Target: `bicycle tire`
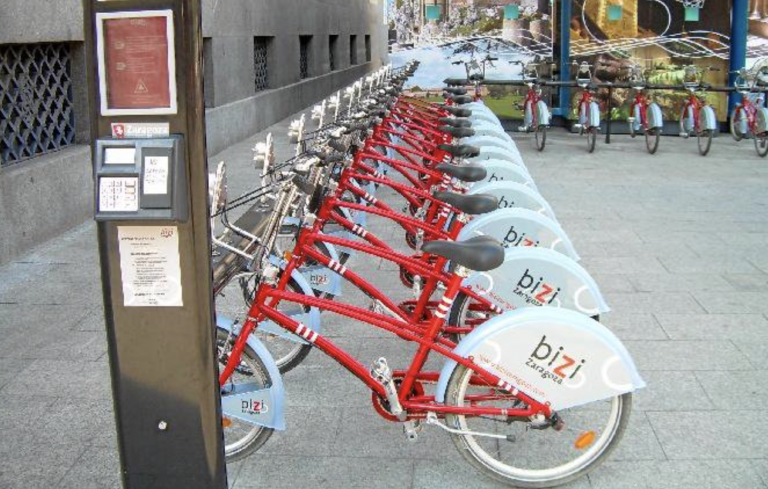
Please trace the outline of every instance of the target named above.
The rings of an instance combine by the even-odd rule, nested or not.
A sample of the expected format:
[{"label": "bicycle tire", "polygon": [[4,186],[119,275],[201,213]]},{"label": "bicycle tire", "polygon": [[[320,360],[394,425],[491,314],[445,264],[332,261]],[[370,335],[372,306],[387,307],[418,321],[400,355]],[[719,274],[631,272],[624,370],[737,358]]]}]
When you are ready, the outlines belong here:
[{"label": "bicycle tire", "polygon": [[[228,431],[238,421],[225,418],[223,422],[229,421],[230,425],[223,427],[225,450],[225,458],[228,463],[244,459],[262,447],[273,434],[274,430],[263,426],[253,427],[256,431],[248,433],[249,438],[241,445],[233,443],[227,444]],[[247,344],[242,354],[245,360],[240,360],[254,373],[249,378],[249,382],[255,379],[263,386],[268,386],[272,384],[271,376],[260,358]],[[223,365],[220,353],[230,333],[222,328],[217,328],[216,342],[219,360],[220,370]],[[222,388],[222,397],[226,397],[227,383]]]},{"label": "bicycle tire", "polygon": [[660,140],[660,129],[656,128],[650,128],[645,130],[645,136],[646,146],[649,153],[653,155],[657,152]]},{"label": "bicycle tire", "polygon": [[546,145],[547,135],[547,126],[539,125],[535,130],[534,136],[537,150],[540,152],[544,150]]},{"label": "bicycle tire", "polygon": [[764,133],[764,134],[754,136],[754,143],[756,151],[759,156],[764,158],[768,153],[768,134]]},{"label": "bicycle tire", "polygon": [[703,156],[707,156],[711,148],[714,131],[712,130],[705,130],[697,133],[697,143],[700,155]]},{"label": "bicycle tire", "polygon": [[[542,477],[537,480],[534,476],[523,477],[508,473],[516,470],[520,472],[534,472],[529,470],[512,467],[488,454],[475,440],[483,437],[452,433],[451,437],[459,453],[476,469],[491,479],[516,487],[532,489],[540,489],[560,486],[581,478],[601,465],[618,446],[627,429],[632,407],[632,394],[628,393],[612,398],[617,404],[618,415],[612,424],[608,440],[593,457],[560,476],[548,478]],[[448,383],[446,394],[446,404],[450,406],[464,406],[463,393],[471,373],[464,365],[456,365]],[[446,424],[453,429],[467,429],[466,419],[477,419],[449,413],[446,417]],[[543,432],[531,429],[528,433],[534,435]],[[502,472],[502,466],[511,468],[506,473]],[[501,452],[497,453],[501,459]]]},{"label": "bicycle tire", "polygon": [[737,123],[740,119],[740,114],[742,113],[741,106],[737,106],[734,111],[730,119],[730,132],[734,140],[738,142],[742,140],[745,135],[738,129],[738,125]]},{"label": "bicycle tire", "polygon": [[597,127],[589,127],[586,132],[587,138],[587,145],[589,153],[593,153],[596,147],[597,133]]}]

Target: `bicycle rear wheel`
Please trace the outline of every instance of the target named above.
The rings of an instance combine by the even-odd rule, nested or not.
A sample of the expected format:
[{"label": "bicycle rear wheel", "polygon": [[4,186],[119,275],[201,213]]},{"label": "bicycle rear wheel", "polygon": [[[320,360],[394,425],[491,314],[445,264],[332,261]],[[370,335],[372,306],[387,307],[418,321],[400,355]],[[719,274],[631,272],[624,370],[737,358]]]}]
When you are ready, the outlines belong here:
[{"label": "bicycle rear wheel", "polygon": [[[565,424],[563,431],[556,431],[552,428],[541,430],[530,429],[528,421],[508,421],[507,417],[446,415],[446,423],[449,427],[476,434],[452,434],[453,441],[464,458],[482,473],[498,481],[517,487],[540,489],[562,485],[582,477],[600,465],[618,445],[626,429],[630,416],[632,400],[631,393],[557,412]],[[471,370],[459,364],[453,372],[447,388],[446,403],[452,406],[460,406],[520,408],[523,404],[507,392],[498,390],[493,386],[470,386]],[[508,436],[506,440],[478,435],[482,433]]]},{"label": "bicycle rear wheel", "polygon": [[660,139],[660,129],[656,128],[649,128],[645,130],[645,137],[646,145],[647,149],[650,154],[655,154],[658,148]]},{"label": "bicycle rear wheel", "polygon": [[588,152],[591,153],[595,151],[597,135],[597,127],[588,127],[586,131],[587,142]]},{"label": "bicycle rear wheel", "polygon": [[740,141],[744,138],[745,134],[742,129],[744,123],[743,118],[743,111],[739,105],[734,110],[730,120],[730,132],[734,140]]},{"label": "bicycle rear wheel", "polygon": [[537,150],[541,152],[545,148],[547,136],[547,126],[540,125],[535,128],[535,134],[534,134],[536,145]]}]

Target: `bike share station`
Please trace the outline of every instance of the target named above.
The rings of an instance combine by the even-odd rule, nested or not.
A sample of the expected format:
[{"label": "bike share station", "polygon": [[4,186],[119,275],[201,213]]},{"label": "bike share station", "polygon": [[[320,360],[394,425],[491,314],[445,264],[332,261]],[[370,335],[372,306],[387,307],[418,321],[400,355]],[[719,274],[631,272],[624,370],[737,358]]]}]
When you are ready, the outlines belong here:
[{"label": "bike share station", "polygon": [[202,62],[201,0],[83,0],[89,73],[96,211],[111,373],[123,488],[175,487],[227,488],[214,343],[208,203],[208,175],[206,157]]},{"label": "bike share station", "polygon": [[[329,356],[369,391],[373,410],[385,421],[401,425],[407,442],[415,442],[426,428],[452,437],[463,457],[480,473],[505,484],[547,487],[568,483],[596,468],[618,445],[629,422],[633,392],[646,386],[621,339],[599,321],[611,308],[528,171],[515,143],[479,96],[482,77],[450,83],[475,85],[474,97],[463,87],[447,87],[442,105],[402,94],[405,81],[419,69],[417,62],[377,70],[313,108],[320,127],[308,133],[303,115],[289,130],[297,146],[295,156],[276,164],[272,134],[254,149],[254,160],[262,166],[258,188],[228,201],[223,163],[210,176],[206,159],[200,0],[84,0],[91,100],[95,196],[110,365],[123,485],[128,488],[166,487],[223,488],[227,486],[226,461],[243,460],[265,444],[274,430],[285,430],[282,374],[298,366],[310,350]],[[323,334],[334,314],[389,333],[416,348],[406,370],[390,367],[385,357],[357,359]],[[354,256],[390,263],[411,298],[398,302],[348,260]],[[242,291],[241,323],[215,311],[213,298],[230,282]],[[405,230],[405,253],[376,235],[368,217]],[[566,92],[574,86],[589,88],[583,65],[560,65],[562,78],[576,70],[578,82],[556,81],[552,85]],[[343,301],[340,280],[372,300],[366,307]],[[282,358],[258,340],[258,334],[269,334],[293,348]],[[548,126],[549,118],[533,93],[531,115]],[[233,224],[227,213],[249,202],[254,205]],[[212,270],[214,252],[237,258]],[[441,370],[427,370],[428,355],[441,359]],[[526,458],[507,457],[500,445],[526,453]],[[227,228],[218,236],[216,218]],[[535,76],[524,84],[534,90]],[[232,234],[245,238],[233,245]]]}]

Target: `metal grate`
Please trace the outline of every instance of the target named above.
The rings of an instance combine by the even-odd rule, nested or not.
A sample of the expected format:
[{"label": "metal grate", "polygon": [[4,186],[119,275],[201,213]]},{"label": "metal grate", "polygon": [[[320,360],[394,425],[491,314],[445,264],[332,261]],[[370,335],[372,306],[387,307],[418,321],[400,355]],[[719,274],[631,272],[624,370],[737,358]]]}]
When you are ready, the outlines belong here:
[{"label": "metal grate", "polygon": [[305,79],[309,77],[309,53],[310,49],[311,36],[300,36],[300,54],[299,58],[300,70],[300,78]]},{"label": "metal grate", "polygon": [[335,71],[337,68],[337,61],[336,57],[339,35],[330,35],[329,38],[329,57],[330,71]]},{"label": "metal grate", "polygon": [[270,37],[254,37],[254,67],[255,91],[257,92],[265,90],[269,88],[268,50],[270,41]]},{"label": "metal grate", "polygon": [[355,65],[358,63],[357,58],[357,35],[351,35],[350,38],[350,65]]},{"label": "metal grate", "polygon": [[74,143],[75,131],[73,92],[71,78],[71,46],[63,43],[50,44],[26,44],[0,45],[0,165],[4,166],[61,149]]}]

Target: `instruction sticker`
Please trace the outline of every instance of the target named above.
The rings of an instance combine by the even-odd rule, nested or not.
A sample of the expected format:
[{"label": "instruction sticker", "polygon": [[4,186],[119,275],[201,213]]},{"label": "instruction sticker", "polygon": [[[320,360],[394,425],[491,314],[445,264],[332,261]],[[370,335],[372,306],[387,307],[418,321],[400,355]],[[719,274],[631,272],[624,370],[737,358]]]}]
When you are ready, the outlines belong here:
[{"label": "instruction sticker", "polygon": [[179,247],[178,228],[174,226],[163,227],[159,226],[143,227],[119,226],[118,233],[120,260],[124,305],[128,307],[183,307]]},{"label": "instruction sticker", "polygon": [[101,177],[99,180],[99,212],[137,212],[139,204],[138,193],[138,178],[134,177]]},{"label": "instruction sticker", "polygon": [[169,160],[168,156],[147,156],[144,159],[143,189],[144,195],[163,195],[168,194]]}]

